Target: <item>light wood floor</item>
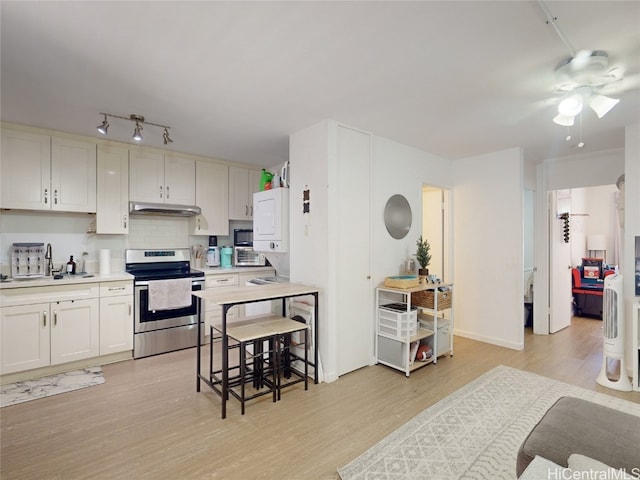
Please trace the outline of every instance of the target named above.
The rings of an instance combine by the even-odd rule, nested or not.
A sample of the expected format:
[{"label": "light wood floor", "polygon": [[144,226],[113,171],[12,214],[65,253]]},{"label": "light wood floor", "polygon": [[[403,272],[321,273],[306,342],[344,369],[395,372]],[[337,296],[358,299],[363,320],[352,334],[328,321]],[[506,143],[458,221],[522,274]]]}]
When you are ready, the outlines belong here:
[{"label": "light wood floor", "polygon": [[194,349],[104,366],[106,384],[1,409],[1,439],[0,476],[2,480],[87,479],[337,479],[337,466],[344,465],[420,412],[480,375],[500,364],[522,369],[640,403],[640,392],[625,393],[599,387],[594,380],[601,366],[602,324],[599,320],[575,318],[572,327],[549,337],[535,336],[527,332],[524,351],[516,351],[456,337],[454,357],[442,357],[437,363],[414,372],[408,380],[401,372],[380,365],[364,368],[344,376],[330,384],[311,385],[306,393],[300,383],[284,392],[281,401],[275,404],[265,396],[248,404],[246,414],[241,417],[238,402],[230,400],[227,420],[220,420],[219,398],[204,386],[200,394],[195,391],[195,353]]}]

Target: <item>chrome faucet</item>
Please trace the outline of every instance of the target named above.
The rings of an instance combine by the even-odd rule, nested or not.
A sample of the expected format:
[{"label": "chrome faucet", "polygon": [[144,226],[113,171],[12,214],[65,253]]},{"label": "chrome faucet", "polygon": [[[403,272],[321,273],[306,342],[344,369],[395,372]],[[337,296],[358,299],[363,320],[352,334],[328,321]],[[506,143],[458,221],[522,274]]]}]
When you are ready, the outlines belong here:
[{"label": "chrome faucet", "polygon": [[48,243],[46,248],[45,259],[47,260],[46,269],[46,276],[51,276],[53,273],[52,251],[52,248],[50,243]]}]

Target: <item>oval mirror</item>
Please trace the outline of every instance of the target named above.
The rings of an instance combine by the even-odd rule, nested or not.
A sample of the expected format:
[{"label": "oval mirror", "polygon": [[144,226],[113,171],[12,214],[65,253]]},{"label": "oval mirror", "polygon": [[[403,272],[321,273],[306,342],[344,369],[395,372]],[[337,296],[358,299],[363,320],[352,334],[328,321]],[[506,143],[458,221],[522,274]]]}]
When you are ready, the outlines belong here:
[{"label": "oval mirror", "polygon": [[386,228],[390,235],[395,239],[402,239],[407,235],[411,227],[412,221],[412,217],[411,208],[407,200],[403,195],[395,194],[389,198],[386,204],[384,212],[384,220]]}]

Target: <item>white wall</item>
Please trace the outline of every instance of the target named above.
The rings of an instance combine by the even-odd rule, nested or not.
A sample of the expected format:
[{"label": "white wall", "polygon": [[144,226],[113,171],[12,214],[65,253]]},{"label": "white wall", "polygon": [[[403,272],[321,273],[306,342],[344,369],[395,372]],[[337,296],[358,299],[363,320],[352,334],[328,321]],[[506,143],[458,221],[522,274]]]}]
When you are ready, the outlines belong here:
[{"label": "white wall", "polygon": [[[337,123],[333,121],[325,121],[290,135],[291,189],[291,212],[290,216],[291,236],[290,263],[291,281],[299,281],[321,287],[319,303],[319,350],[326,381],[334,381],[337,377],[338,352],[335,339],[336,329],[335,320],[339,313],[331,310],[327,297],[336,293],[329,281],[333,274],[327,266],[327,259],[335,254],[329,250],[328,232],[334,230],[337,219],[331,218],[329,210],[329,179],[331,174],[330,147],[335,141],[335,127]],[[372,144],[371,206],[371,286],[381,283],[386,276],[398,274],[402,263],[408,254],[415,253],[416,241],[422,230],[422,184],[439,185],[446,188],[451,186],[451,169],[448,161],[382,137],[374,136]],[[395,194],[403,194],[412,207],[413,221],[409,234],[402,240],[394,240],[385,229],[383,218],[384,208],[388,198]],[[310,192],[310,214],[302,214],[302,192],[306,187]],[[370,313],[372,327],[375,321],[373,301],[370,305],[363,305]],[[353,211],[353,215],[358,215],[358,204],[339,206]],[[373,343],[374,338],[362,339]],[[360,239],[352,239],[356,244]]]},{"label": "white wall", "polygon": [[454,278],[455,331],[458,335],[521,350],[524,345],[523,310],[523,168],[522,153],[520,149],[511,149],[495,153],[458,160],[453,163],[455,213],[454,218]]},{"label": "white wall", "polygon": [[548,191],[573,188],[615,184],[618,178],[625,171],[625,149],[615,149],[584,155],[560,158],[544,161],[544,173]]}]

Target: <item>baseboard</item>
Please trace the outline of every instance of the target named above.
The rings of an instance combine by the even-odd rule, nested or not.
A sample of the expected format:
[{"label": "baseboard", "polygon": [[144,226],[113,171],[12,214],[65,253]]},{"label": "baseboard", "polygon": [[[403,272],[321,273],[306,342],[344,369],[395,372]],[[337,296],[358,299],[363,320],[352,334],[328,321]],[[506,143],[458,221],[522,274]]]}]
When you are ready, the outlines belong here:
[{"label": "baseboard", "polygon": [[21,381],[29,380],[85,368],[104,365],[133,359],[132,350],[122,352],[70,362],[62,364],[50,366],[19,372],[2,375],[0,377],[0,385],[4,385]]},{"label": "baseboard", "polygon": [[[493,337],[485,336],[476,334],[476,333],[458,329],[454,328],[453,336],[458,336],[486,343],[516,350],[524,350],[524,342],[521,343],[517,342],[507,342],[502,339]],[[455,339],[454,341],[454,352],[455,350]]]}]

